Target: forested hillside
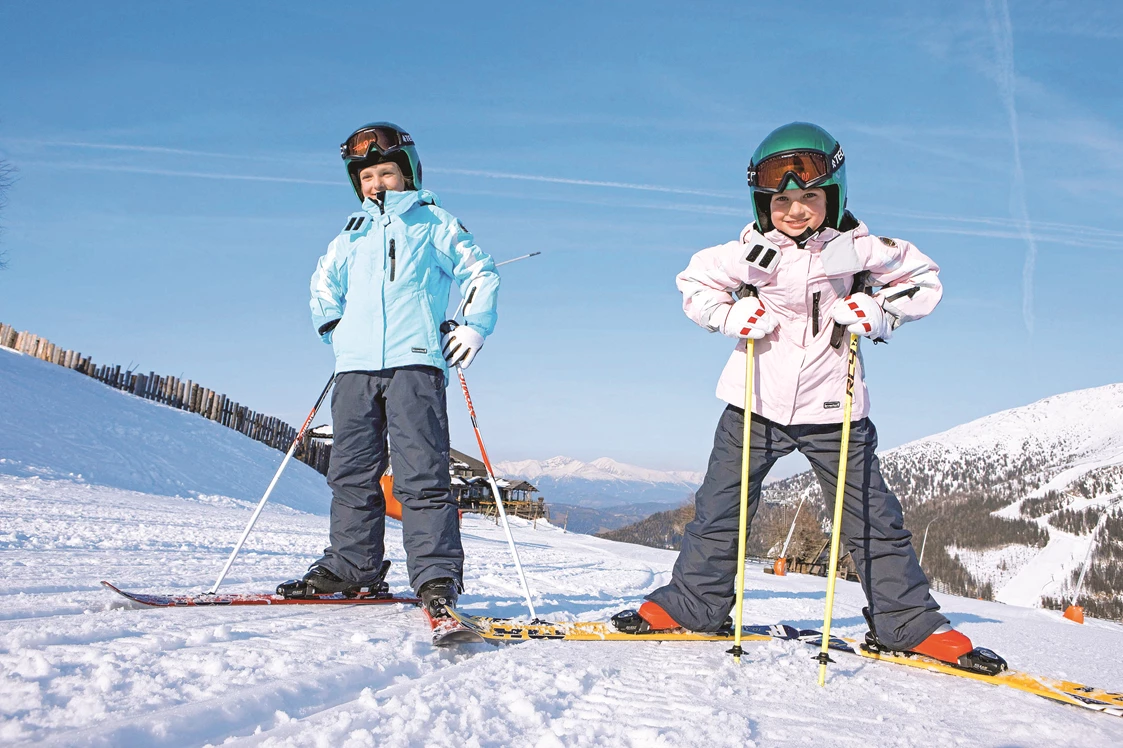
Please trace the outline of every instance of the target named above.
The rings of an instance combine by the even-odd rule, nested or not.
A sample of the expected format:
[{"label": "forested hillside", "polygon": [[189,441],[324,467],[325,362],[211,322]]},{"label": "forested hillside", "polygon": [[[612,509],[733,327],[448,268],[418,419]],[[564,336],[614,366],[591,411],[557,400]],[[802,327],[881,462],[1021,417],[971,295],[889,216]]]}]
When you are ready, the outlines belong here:
[{"label": "forested hillside", "polygon": [[[1061,607],[1062,597],[1070,602],[1089,543],[1094,546],[1080,601],[1090,615],[1123,620],[1123,384],[1061,395],[988,417],[883,453],[880,457],[882,473],[904,506],[906,527],[912,531],[918,554],[928,533],[922,565],[938,590],[991,600],[1005,587],[1007,597],[1018,603]],[[809,471],[766,486],[749,541],[749,555],[777,555],[800,500],[806,498],[788,556],[805,558],[816,553],[829,533],[828,506],[817,478]],[[677,547],[686,522],[694,515],[690,504],[603,535],[610,538],[665,548]],[[1018,578],[1020,574],[1041,576],[1035,588],[1032,579]],[[1059,559],[1060,568],[1045,562],[1054,555]],[[1052,542],[1055,552],[1049,556],[1042,553]]]}]

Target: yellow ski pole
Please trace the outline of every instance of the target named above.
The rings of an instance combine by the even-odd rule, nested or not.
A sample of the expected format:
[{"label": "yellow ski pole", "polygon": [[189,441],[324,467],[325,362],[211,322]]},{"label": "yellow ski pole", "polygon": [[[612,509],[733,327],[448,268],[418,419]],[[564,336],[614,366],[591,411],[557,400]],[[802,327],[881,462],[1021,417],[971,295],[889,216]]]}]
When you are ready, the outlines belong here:
[{"label": "yellow ski pole", "polygon": [[742,464],[739,515],[738,544],[738,556],[736,578],[736,601],[733,621],[734,629],[734,647],[729,651],[734,657],[734,662],[740,664],[742,633],[742,620],[744,596],[744,574],[747,536],[746,527],[746,518],[748,505],[750,465],[751,418],[753,401],[754,381],[755,340],[750,338],[746,340],[746,369]]},{"label": "yellow ski pole", "polygon": [[829,658],[829,647],[841,530],[849,449],[850,425],[853,401],[853,394],[859,339],[857,335],[852,333],[849,342],[848,365],[839,462],[832,530],[826,600],[821,649],[817,659],[819,663],[818,685],[823,687],[825,683],[827,663],[834,661]]}]

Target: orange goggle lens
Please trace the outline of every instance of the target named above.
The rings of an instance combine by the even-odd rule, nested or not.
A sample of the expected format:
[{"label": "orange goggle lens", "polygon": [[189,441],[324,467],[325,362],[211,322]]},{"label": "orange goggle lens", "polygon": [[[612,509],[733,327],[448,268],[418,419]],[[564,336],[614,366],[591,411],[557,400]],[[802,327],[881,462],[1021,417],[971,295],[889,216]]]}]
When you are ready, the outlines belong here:
[{"label": "orange goggle lens", "polygon": [[349,137],[346,142],[341,145],[341,154],[343,159],[366,158],[374,148],[378,153],[384,153],[408,145],[413,145],[413,140],[409,135],[389,128],[375,127],[358,131]]},{"label": "orange goggle lens", "polygon": [[789,175],[795,177],[802,187],[809,187],[828,178],[832,172],[828,158],[824,153],[816,151],[800,151],[775,155],[763,160],[750,175],[750,185],[760,189],[778,191]]}]

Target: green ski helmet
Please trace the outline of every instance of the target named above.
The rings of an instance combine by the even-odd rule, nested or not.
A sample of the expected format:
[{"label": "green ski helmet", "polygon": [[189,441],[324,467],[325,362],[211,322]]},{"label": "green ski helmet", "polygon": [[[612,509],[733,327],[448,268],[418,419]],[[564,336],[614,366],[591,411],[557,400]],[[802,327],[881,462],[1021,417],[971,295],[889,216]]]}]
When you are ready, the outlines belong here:
[{"label": "green ski helmet", "polygon": [[811,123],[795,122],[780,127],[771,132],[754,151],[748,169],[748,183],[752,191],[754,214],[758,229],[765,233],[773,228],[770,217],[771,196],[788,188],[821,188],[825,190],[828,204],[825,224],[836,229],[841,225],[846,205],[846,183],[844,154],[838,141],[822,128]]},{"label": "green ski helmet", "polygon": [[422,182],[422,167],[412,137],[400,127],[390,122],[375,122],[363,126],[350,135],[340,148],[350,180],[359,199],[363,200],[359,173],[366,167],[385,162],[397,163],[405,178],[407,189],[420,191]]}]

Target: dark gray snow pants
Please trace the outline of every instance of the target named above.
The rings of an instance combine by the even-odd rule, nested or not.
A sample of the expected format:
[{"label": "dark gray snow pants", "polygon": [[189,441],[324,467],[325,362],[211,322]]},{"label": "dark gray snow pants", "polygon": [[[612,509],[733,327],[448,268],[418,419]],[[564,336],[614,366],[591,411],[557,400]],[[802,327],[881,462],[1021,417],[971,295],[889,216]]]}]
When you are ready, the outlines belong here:
[{"label": "dark gray snow pants", "polygon": [[462,581],[463,553],[458,522],[458,506],[450,491],[449,440],[444,373],[432,367],[411,366],[368,372],[346,372],[336,375],[332,404],[334,440],[328,470],[328,483],[333,493],[330,516],[330,545],[318,563],[344,579],[361,583],[375,580],[384,557],[385,502],[379,481],[392,455],[395,498],[402,503],[403,538],[410,584],[415,590],[431,579],[446,577]]},{"label": "dark gray snow pants", "polygon": [[[904,529],[902,507],[881,476],[876,455],[877,435],[869,418],[852,423],[841,535],[844,550],[850,553],[856,565],[880,641],[891,648],[909,649],[948,622],[931,596],[927,579],[919,566],[909,532]],[[696,495],[695,519],[687,525],[670,584],[653,591],[647,598],[662,606],[678,623],[693,630],[714,630],[721,625],[734,606],[744,417],[743,410],[729,405],[719,421],[706,475]],[[772,465],[781,457],[797,449],[809,460],[832,509],[841,443],[841,424],[783,426],[753,415],[750,463],[750,489],[747,522],[750,527],[758,506],[762,484]]]}]

